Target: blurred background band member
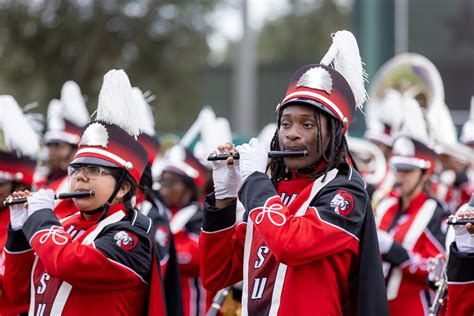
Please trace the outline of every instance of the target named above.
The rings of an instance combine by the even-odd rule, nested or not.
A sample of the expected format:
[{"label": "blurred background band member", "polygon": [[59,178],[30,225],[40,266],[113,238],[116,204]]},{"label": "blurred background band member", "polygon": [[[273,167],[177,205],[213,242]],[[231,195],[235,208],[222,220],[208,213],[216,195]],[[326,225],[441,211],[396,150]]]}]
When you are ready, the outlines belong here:
[{"label": "blurred background band member", "polygon": [[430,197],[428,192],[429,180],[435,168],[436,154],[433,149],[426,145],[429,141],[424,124],[423,116],[417,101],[409,98],[404,105],[404,125],[401,130],[393,145],[392,156],[389,162],[394,171],[396,186],[378,204],[375,211],[380,252],[384,261],[384,270],[387,282],[387,293],[391,315],[426,315],[431,301],[428,285],[426,281],[428,275],[427,264],[428,258],[445,252],[444,247],[446,235],[446,226],[444,222],[449,213],[437,200]]},{"label": "blurred background band member", "polygon": [[[78,145],[83,127],[89,122],[89,115],[82,95],[79,86],[73,81],[66,81],[62,87],[60,100],[54,99],[49,103],[47,117],[47,130],[43,139],[46,149],[46,158],[43,163],[46,174],[42,175],[37,175],[38,178],[34,185],[34,189],[48,188],[58,193],[68,192],[68,186],[67,167],[73,158],[77,150]],[[59,219],[71,214],[71,210],[74,210],[74,205],[71,200],[55,201],[55,212]]]},{"label": "blurred background band member", "polygon": [[72,199],[80,211],[60,221],[53,212],[54,202],[54,191],[47,189],[31,194],[27,191],[13,193],[14,197],[29,196],[27,205],[10,206],[11,224],[6,248],[5,273],[5,290],[10,299],[26,303],[30,299],[30,314],[75,315],[79,314],[101,315],[105,312],[111,315],[165,315],[165,310],[158,264],[153,241],[150,237],[151,220],[134,209],[131,202],[147,161],[146,152],[135,139],[140,134],[139,121],[134,117],[130,83],[124,71],[111,70],[104,77],[104,82],[100,93],[97,120],[86,126],[82,135],[77,153],[68,167],[71,192],[94,190],[94,197]]},{"label": "blurred background band member", "polygon": [[[36,163],[35,158],[39,150],[39,137],[32,128],[23,114],[15,99],[8,95],[0,95],[0,135],[2,135],[0,142],[0,251],[3,251],[6,243],[7,237],[8,226],[10,222],[10,213],[8,207],[4,207],[3,201],[15,191],[31,190]],[[0,315],[15,315],[22,312],[27,312],[28,308],[28,304],[15,304],[7,300],[3,286],[4,284],[4,268],[3,256],[0,257]]]},{"label": "blurred background band member", "polygon": [[[278,106],[278,125],[270,149],[287,151],[308,150],[309,156],[302,158],[272,159],[269,166],[270,177],[265,174],[267,167],[267,151],[256,139],[236,148],[240,155],[240,161],[230,159],[215,163],[213,173],[215,192],[206,198],[203,226],[200,239],[201,263],[201,276],[207,289],[217,290],[243,280],[242,312],[246,314],[301,315],[327,314],[342,315],[388,315],[381,264],[377,248],[376,231],[370,202],[364,182],[353,164],[344,135],[351,121],[354,112],[365,100],[362,66],[355,39],[350,32],[342,31],[333,35],[333,45],[320,63],[304,66],[294,74],[284,99]],[[235,213],[237,194],[245,207],[244,222],[237,226]],[[235,149],[229,145],[217,149],[222,152]],[[327,66],[334,62],[336,70]]]},{"label": "blurred background band member", "polygon": [[157,159],[160,149],[160,144],[155,135],[154,119],[152,111],[147,101],[155,98],[150,94],[148,100],[142,91],[135,86],[132,91],[135,105],[134,109],[140,120],[140,128],[143,133],[138,136],[138,143],[147,151],[148,161],[143,172],[136,194],[137,209],[152,220],[151,236],[155,242],[160,264],[166,305],[167,314],[179,316],[183,314],[183,309],[182,294],[179,270],[176,253],[176,247],[170,227],[170,222],[171,214],[158,191],[153,189],[153,185],[152,166]]},{"label": "blurred background band member", "polygon": [[203,218],[201,201],[201,194],[196,181],[199,176],[199,172],[184,161],[167,161],[164,165],[161,175],[159,179],[160,188],[159,192],[171,213],[170,228],[175,243],[180,273],[183,300],[184,316],[200,314],[205,314],[212,298],[212,294],[208,295],[201,282],[200,271],[199,234]]}]

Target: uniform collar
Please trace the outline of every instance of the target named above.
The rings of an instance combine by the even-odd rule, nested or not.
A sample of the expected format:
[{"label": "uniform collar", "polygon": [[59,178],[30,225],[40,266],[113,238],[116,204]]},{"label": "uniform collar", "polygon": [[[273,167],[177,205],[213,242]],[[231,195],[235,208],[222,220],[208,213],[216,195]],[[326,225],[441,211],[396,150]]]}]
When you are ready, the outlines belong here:
[{"label": "uniform collar", "polygon": [[416,211],[421,208],[421,207],[427,199],[428,197],[426,193],[422,191],[417,195],[417,196],[410,201],[406,210],[403,211],[407,212],[411,212]]},{"label": "uniform collar", "polygon": [[[124,203],[118,203],[110,206],[106,217],[108,217],[115,213],[122,211],[125,213],[126,213],[126,209],[127,209]],[[93,214],[90,220],[90,221],[94,221],[94,222],[98,220],[102,214],[102,212],[98,212],[95,214]]]}]

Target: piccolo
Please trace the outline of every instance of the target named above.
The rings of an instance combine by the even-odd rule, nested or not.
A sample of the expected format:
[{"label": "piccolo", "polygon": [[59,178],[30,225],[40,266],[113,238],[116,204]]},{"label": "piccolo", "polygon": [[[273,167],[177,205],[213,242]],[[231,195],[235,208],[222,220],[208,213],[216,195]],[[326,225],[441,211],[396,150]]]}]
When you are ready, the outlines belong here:
[{"label": "piccolo", "polygon": [[[67,199],[78,198],[91,197],[95,195],[95,191],[80,191],[82,192],[62,193],[55,194],[54,198],[57,200],[58,199]],[[8,206],[13,205],[25,203],[27,202],[27,198],[26,197],[20,198],[16,198],[16,199],[11,196],[10,196],[6,198],[4,202],[3,201],[4,206]]]},{"label": "piccolo", "polygon": [[448,217],[447,224],[450,225],[464,225],[469,223],[474,224],[474,217],[460,217],[455,215],[451,215]]},{"label": "piccolo", "polygon": [[[268,152],[268,158],[279,158],[300,157],[306,157],[310,154],[309,153],[308,151],[272,151]],[[239,159],[239,154],[240,153],[237,152],[233,153],[213,153],[208,156],[207,160],[210,161],[225,160],[230,157],[234,159]]]}]

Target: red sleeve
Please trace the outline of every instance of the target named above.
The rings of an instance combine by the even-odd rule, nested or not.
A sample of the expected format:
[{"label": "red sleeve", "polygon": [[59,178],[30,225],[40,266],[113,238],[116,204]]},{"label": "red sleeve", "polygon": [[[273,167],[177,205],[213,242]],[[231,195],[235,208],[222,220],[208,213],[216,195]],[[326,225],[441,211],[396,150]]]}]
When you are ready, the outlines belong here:
[{"label": "red sleeve", "polygon": [[458,251],[455,243],[453,242],[450,247],[450,251],[447,274],[448,278],[448,294],[447,315],[451,316],[458,315],[474,315],[474,253],[463,253]]},{"label": "red sleeve", "polygon": [[243,256],[246,227],[245,222],[235,227],[235,212],[236,204],[235,202],[223,209],[218,209],[214,207],[215,201],[213,196],[208,196],[205,203],[203,227],[200,236],[199,243],[199,247],[201,259],[200,269],[201,273],[201,279],[205,288],[211,291],[216,291],[235,284],[243,279]]},{"label": "red sleeve", "polygon": [[[347,250],[358,254],[359,241],[358,236],[363,223],[364,215],[369,203],[366,192],[353,181],[346,182],[341,179],[335,179],[319,191],[311,205],[302,216],[291,215],[289,210],[277,195],[275,189],[266,175],[256,172],[249,177],[241,189],[240,198],[249,214],[256,230],[270,249],[278,261],[291,266],[300,265]],[[336,210],[336,200],[350,202],[349,207],[344,210]]]},{"label": "red sleeve", "polygon": [[31,272],[34,259],[34,253],[27,241],[25,236],[21,230],[16,231],[9,229],[7,242],[4,250],[5,258],[4,264],[5,268],[3,284],[6,296],[10,301],[16,304],[25,304],[29,303],[30,297],[30,288]]},{"label": "red sleeve", "polygon": [[180,270],[181,273],[192,276],[199,276],[199,266],[200,262],[199,255],[199,242],[198,240],[199,236],[192,233],[184,231],[180,231],[174,235],[174,240],[176,247],[176,252]]},{"label": "red sleeve", "polygon": [[405,277],[411,279],[425,286],[428,275],[428,258],[437,256],[439,254],[445,254],[444,244],[445,244],[446,233],[443,228],[445,225],[445,210],[438,208],[430,221],[414,245],[412,250],[406,249],[400,243],[395,242],[387,254],[383,256],[384,260],[395,266],[401,267]]},{"label": "red sleeve", "polygon": [[[139,270],[132,264],[139,259],[139,252],[144,250],[141,246],[144,241],[140,239],[136,240],[137,246],[129,250],[125,250],[116,244],[114,237],[115,232],[107,233],[96,239],[93,244],[87,245],[72,241],[71,237],[63,228],[51,210],[40,210],[30,216],[24,226],[25,235],[42,262],[48,274],[69,283],[73,286],[97,291],[104,290],[110,291],[133,287],[144,281]],[[143,266],[151,267],[151,253],[148,262],[143,262]]]},{"label": "red sleeve", "polygon": [[452,283],[448,283],[448,300],[446,316],[469,315],[474,315],[474,300],[473,302],[474,294],[474,280],[470,283],[458,283],[460,284]]}]

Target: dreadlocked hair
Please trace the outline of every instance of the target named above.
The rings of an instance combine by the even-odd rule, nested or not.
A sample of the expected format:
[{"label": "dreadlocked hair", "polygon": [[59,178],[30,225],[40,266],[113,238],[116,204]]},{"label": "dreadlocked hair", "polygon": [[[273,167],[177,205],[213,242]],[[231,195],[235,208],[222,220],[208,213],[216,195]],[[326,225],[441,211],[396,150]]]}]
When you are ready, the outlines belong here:
[{"label": "dreadlocked hair", "polygon": [[[317,128],[317,151],[319,152],[324,151],[320,161],[317,161],[311,166],[309,168],[315,167],[319,162],[323,160],[326,162],[325,168],[316,174],[312,174],[311,177],[316,178],[324,174],[324,178],[329,171],[335,168],[342,163],[346,162],[346,157],[348,158],[351,165],[357,170],[357,165],[350,152],[348,146],[342,125],[334,118],[316,110],[314,110]],[[267,166],[267,171],[269,170],[272,183],[276,187],[278,182],[286,178],[290,178],[291,172],[286,166],[283,158],[275,158],[270,160],[270,162]],[[278,132],[280,128],[282,110],[278,112],[277,129],[271,141],[270,150],[275,151],[280,151]],[[328,120],[328,128],[329,142],[325,150],[323,149],[322,128],[321,119],[320,115],[325,115]]]}]

